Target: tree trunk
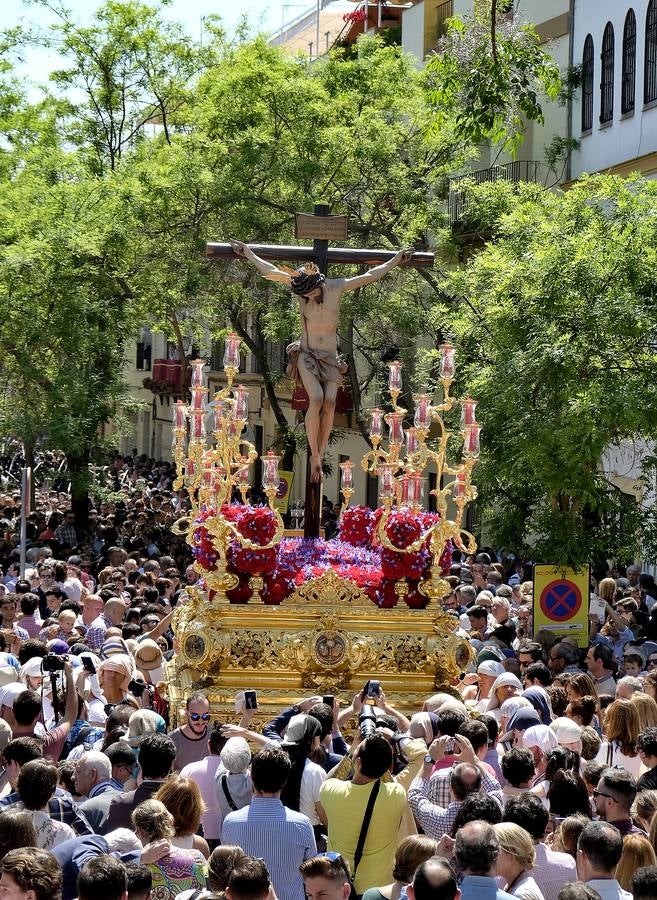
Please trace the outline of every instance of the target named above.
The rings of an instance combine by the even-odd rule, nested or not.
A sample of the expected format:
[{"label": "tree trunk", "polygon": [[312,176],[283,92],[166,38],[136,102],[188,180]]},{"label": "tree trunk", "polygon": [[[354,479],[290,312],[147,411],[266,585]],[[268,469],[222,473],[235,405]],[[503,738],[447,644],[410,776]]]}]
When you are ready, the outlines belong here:
[{"label": "tree trunk", "polygon": [[89,510],[89,485],[90,481],[89,474],[90,450],[87,448],[80,453],[67,455],[68,466],[71,483],[71,504],[76,520],[76,528],[80,531],[86,532],[88,528]]}]

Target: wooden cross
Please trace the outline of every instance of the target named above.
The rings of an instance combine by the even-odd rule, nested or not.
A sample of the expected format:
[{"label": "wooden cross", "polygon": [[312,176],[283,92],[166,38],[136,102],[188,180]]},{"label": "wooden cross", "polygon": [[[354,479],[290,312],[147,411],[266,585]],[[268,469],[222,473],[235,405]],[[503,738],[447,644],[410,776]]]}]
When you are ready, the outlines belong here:
[{"label": "wooden cross", "polygon": [[[346,217],[329,215],[329,207],[324,204],[315,204],[314,215],[301,214],[297,218],[297,236],[313,238],[313,246],[248,244],[261,259],[301,263],[314,261],[322,274],[326,275],[329,263],[356,265],[376,265],[386,262],[395,255],[395,251],[374,249],[358,249],[343,247],[329,247],[329,241],[337,236],[346,237]],[[320,533],[321,483],[313,482],[310,476],[310,453],[307,458],[304,533],[304,538],[318,538]],[[212,260],[241,259],[235,252],[230,243],[208,242],[206,246],[207,257]],[[434,253],[414,252],[411,259],[404,265],[414,267],[433,267]]]}]

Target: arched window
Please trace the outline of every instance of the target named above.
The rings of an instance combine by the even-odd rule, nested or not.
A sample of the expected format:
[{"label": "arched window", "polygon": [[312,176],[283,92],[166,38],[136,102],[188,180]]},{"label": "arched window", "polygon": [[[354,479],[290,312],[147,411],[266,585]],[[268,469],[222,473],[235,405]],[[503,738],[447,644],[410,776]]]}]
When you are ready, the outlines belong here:
[{"label": "arched window", "polygon": [[621,113],[624,114],[635,111],[635,85],[636,63],[636,18],[634,12],[631,8],[626,15],[623,37]]},{"label": "arched window", "polygon": [[644,104],[657,100],[657,0],[650,0],[648,7],[646,22],[645,41],[644,84]]},{"label": "arched window", "polygon": [[600,88],[601,92],[600,119],[601,123],[611,122],[613,118],[614,72],[614,32],[612,24],[608,22],[604,30],[601,54],[601,79]]},{"label": "arched window", "polygon": [[588,34],[584,43],[582,63],[582,116],[581,127],[583,132],[591,131],[593,122],[593,104],[594,82],[594,48],[592,36]]}]

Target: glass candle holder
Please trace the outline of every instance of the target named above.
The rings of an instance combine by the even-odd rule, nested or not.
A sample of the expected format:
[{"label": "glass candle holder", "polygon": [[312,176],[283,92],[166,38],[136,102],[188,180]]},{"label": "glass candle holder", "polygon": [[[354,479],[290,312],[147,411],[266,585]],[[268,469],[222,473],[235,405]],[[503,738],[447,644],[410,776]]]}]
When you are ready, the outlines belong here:
[{"label": "glass candle holder", "polygon": [[381,439],[383,436],[383,410],[379,408],[375,408],[371,410],[371,418],[369,434],[371,438],[377,438]]},{"label": "glass candle holder", "polygon": [[410,479],[408,474],[403,474],[399,480],[400,484],[400,501],[402,506],[407,506],[411,504],[410,495]]},{"label": "glass candle holder", "polygon": [[194,411],[198,411],[203,409],[204,400],[204,396],[205,390],[201,387],[196,386],[191,388],[192,399],[191,408]]},{"label": "glass candle holder", "polygon": [[184,430],[185,424],[186,407],[182,400],[177,400],[173,408],[173,428],[177,430]]},{"label": "glass candle holder", "polygon": [[404,443],[403,417],[403,413],[390,413],[385,416],[385,420],[389,430],[388,439],[390,443],[400,446]]},{"label": "glass candle holder", "polygon": [[440,348],[441,357],[440,368],[440,377],[443,379],[453,379],[455,374],[455,353],[456,351],[454,346],[446,342]]},{"label": "glass candle holder", "polygon": [[191,384],[192,388],[197,387],[203,387],[203,368],[206,362],[202,359],[197,359],[192,361],[191,366],[192,370],[191,379]]},{"label": "glass candle holder", "polygon": [[341,490],[353,490],[353,462],[348,460],[340,463],[341,477]]},{"label": "glass candle holder", "polygon": [[401,369],[402,365],[399,360],[387,362],[389,369],[389,374],[388,387],[390,392],[401,392],[402,386],[402,380]]},{"label": "glass candle holder", "polygon": [[419,448],[419,440],[418,440],[416,428],[411,427],[406,430],[406,454],[409,456],[417,452]]},{"label": "glass candle holder", "polygon": [[454,482],[452,491],[454,499],[461,499],[465,496],[467,477],[465,472],[458,473]]},{"label": "glass candle holder", "polygon": [[243,488],[248,488],[250,485],[250,472],[248,460],[243,457],[240,460],[241,467],[236,471],[236,479],[238,487]]},{"label": "glass candle holder", "polygon": [[424,480],[421,474],[417,473],[411,473],[408,477],[409,484],[408,491],[410,504],[414,506],[420,506],[423,499],[423,484]]},{"label": "glass candle holder", "polygon": [[197,442],[204,441],[206,436],[205,419],[205,412],[202,410],[193,410],[192,415],[191,438]]},{"label": "glass candle holder", "polygon": [[238,420],[247,420],[248,416],[248,397],[249,393],[247,389],[244,385],[239,384],[233,389],[234,407],[234,417]]},{"label": "glass candle holder", "polygon": [[239,348],[241,343],[238,335],[232,332],[225,337],[224,357],[223,362],[224,368],[233,368],[239,370],[240,360]]},{"label": "glass candle holder", "polygon": [[425,429],[429,427],[430,423],[430,402],[431,398],[429,394],[418,394],[413,397],[415,405],[414,423],[415,427]]},{"label": "glass candle holder", "polygon": [[394,499],[396,494],[396,482],[393,473],[393,466],[384,463],[379,466],[378,471],[380,496],[382,500],[390,499]]},{"label": "glass candle holder", "polygon": [[469,426],[476,424],[476,412],[477,402],[470,397],[468,397],[461,402],[461,430],[465,430]]},{"label": "glass candle holder", "polygon": [[262,457],[263,469],[263,487],[266,489],[277,489],[279,484],[278,465],[280,457],[274,454],[273,451],[269,451]]},{"label": "glass candle holder", "polygon": [[480,436],[481,426],[476,423],[472,424],[465,429],[463,455],[467,458],[477,458],[480,453]]}]

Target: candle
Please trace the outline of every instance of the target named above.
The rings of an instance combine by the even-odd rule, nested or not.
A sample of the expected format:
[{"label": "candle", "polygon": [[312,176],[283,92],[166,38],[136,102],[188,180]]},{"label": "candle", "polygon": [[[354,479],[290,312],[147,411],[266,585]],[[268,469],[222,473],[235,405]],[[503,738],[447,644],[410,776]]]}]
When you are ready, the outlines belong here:
[{"label": "candle", "polygon": [[224,369],[228,368],[239,369],[240,363],[239,346],[240,348],[240,339],[238,335],[231,332],[225,337],[224,361],[223,359]]},{"label": "candle", "polygon": [[210,489],[214,486],[214,482],[215,478],[213,469],[209,467],[203,469],[202,479],[204,488]]},{"label": "candle", "polygon": [[276,455],[270,450],[262,457],[263,467],[263,485],[265,489],[278,489],[279,482],[278,465],[280,457]]},{"label": "candle", "polygon": [[400,446],[404,443],[403,418],[403,413],[391,413],[385,416],[385,420],[388,425],[389,431],[388,439],[390,443]]},{"label": "candle", "polygon": [[430,421],[430,394],[418,394],[413,397],[415,405],[414,423],[415,427],[424,429],[429,427]]},{"label": "candle", "polygon": [[248,417],[248,390],[244,385],[238,384],[233,392],[234,398],[234,415],[237,420],[246,420]]},{"label": "candle", "polygon": [[192,414],[192,436],[195,441],[200,441],[204,440],[206,435],[205,424],[205,415],[203,411],[194,411]]},{"label": "candle", "polygon": [[403,474],[400,479],[401,483],[401,506],[409,506],[412,502],[410,498],[410,478],[408,474]]},{"label": "candle", "polygon": [[197,359],[192,361],[191,365],[192,367],[192,372],[191,383],[192,387],[203,387],[203,369],[205,362],[203,359]]},{"label": "candle", "polygon": [[236,476],[239,487],[248,487],[250,484],[250,478],[249,465],[248,461],[245,457],[241,457],[240,460],[241,467],[237,471]]},{"label": "candle", "polygon": [[402,388],[401,363],[399,360],[387,362],[389,369],[389,378],[388,387],[391,392],[400,392]]},{"label": "candle", "polygon": [[465,457],[476,458],[480,455],[480,436],[481,426],[476,423],[474,423],[467,427],[465,431],[463,452]]},{"label": "candle", "polygon": [[192,410],[197,411],[203,409],[204,396],[205,390],[201,387],[191,387],[192,401]]},{"label": "candle", "polygon": [[476,424],[476,417],[475,417],[477,402],[470,397],[468,397],[462,401],[461,418],[461,430],[465,430],[466,427]]},{"label": "candle", "polygon": [[371,410],[370,437],[373,438],[382,438],[383,434],[383,410],[379,408],[375,408]]},{"label": "candle", "polygon": [[194,460],[189,457],[186,461],[186,466],[185,470],[187,476],[191,478],[194,477],[196,468]]},{"label": "candle", "polygon": [[342,491],[347,490],[353,490],[353,463],[349,460],[344,462],[340,463],[341,475],[341,487]]},{"label": "candle", "polygon": [[417,452],[419,448],[419,443],[417,435],[416,428],[411,427],[406,430],[406,454],[409,456]]},{"label": "candle", "polygon": [[186,409],[182,400],[177,400],[173,409],[173,425],[175,430],[184,430],[185,426],[185,417]]},{"label": "candle", "polygon": [[452,487],[452,492],[455,499],[460,499],[464,497],[466,488],[466,472],[459,472],[457,475]]},{"label": "candle", "polygon": [[391,465],[387,464],[383,464],[379,466],[378,471],[380,493],[381,499],[394,499],[396,492],[396,484]]},{"label": "candle", "polygon": [[412,506],[420,506],[423,498],[423,478],[421,474],[417,473],[413,473],[408,476],[409,484],[409,500]]},{"label": "candle", "polygon": [[441,379],[453,379],[455,372],[455,347],[448,343],[444,343],[440,348],[441,357],[440,368],[440,375]]}]

